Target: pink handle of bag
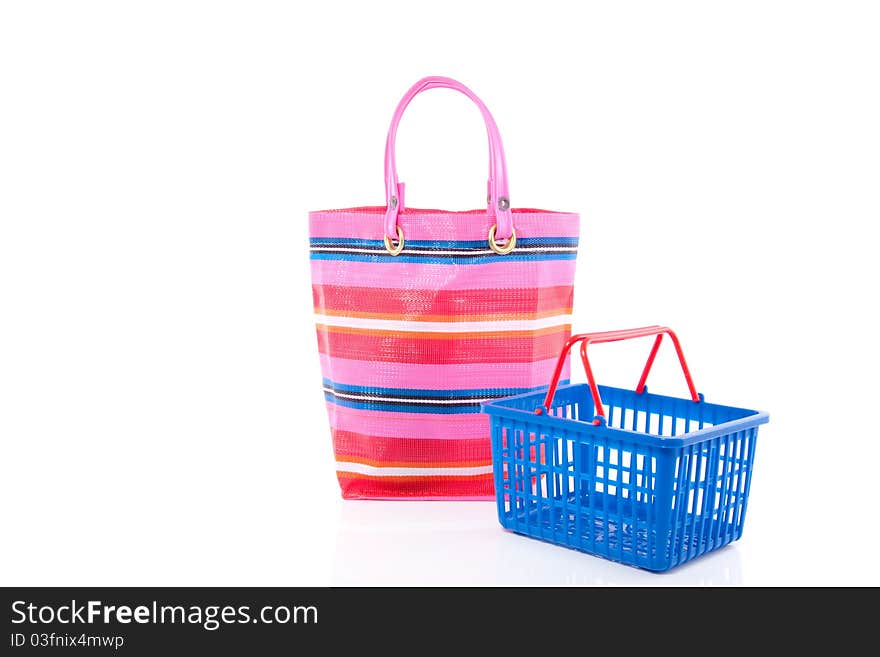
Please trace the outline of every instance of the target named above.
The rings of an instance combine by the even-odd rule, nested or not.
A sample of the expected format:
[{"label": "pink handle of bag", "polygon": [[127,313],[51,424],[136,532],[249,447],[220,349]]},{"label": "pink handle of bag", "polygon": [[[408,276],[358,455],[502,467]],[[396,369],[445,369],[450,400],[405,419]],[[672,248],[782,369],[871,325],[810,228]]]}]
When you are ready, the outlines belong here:
[{"label": "pink handle of bag", "polygon": [[411,87],[400,101],[393,116],[386,140],[385,161],[386,204],[385,233],[389,239],[397,239],[397,220],[399,211],[404,207],[404,184],[399,182],[396,169],[395,150],[397,130],[404,111],[415,96],[428,89],[439,88],[453,89],[460,92],[472,100],[479,108],[486,124],[489,146],[488,214],[496,220],[495,238],[505,240],[513,235],[513,224],[510,206],[505,157],[501,137],[494,119],[485,104],[467,87],[454,79],[436,76],[431,76],[421,79]]}]

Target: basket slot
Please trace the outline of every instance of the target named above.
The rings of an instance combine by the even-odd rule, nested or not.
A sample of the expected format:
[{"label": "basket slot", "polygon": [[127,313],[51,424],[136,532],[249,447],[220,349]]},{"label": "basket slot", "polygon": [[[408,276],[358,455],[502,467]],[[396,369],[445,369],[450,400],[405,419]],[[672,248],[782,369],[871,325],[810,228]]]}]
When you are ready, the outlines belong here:
[{"label": "basket slot", "polygon": [[652,514],[649,506],[655,502],[653,494],[657,465],[656,457],[645,451],[640,452],[624,448],[613,442],[581,443],[577,432],[542,433],[529,427],[520,432],[514,431],[510,449],[501,453],[511,459],[500,510],[519,531],[574,547],[582,546],[586,540],[597,550],[615,559],[631,552],[647,565],[650,538],[647,524]]},{"label": "basket slot", "polygon": [[690,445],[676,460],[674,492],[672,508],[674,518],[671,541],[675,563],[680,563],[735,540],[741,535],[750,478],[750,469],[753,458],[756,427],[724,435],[701,444]]}]

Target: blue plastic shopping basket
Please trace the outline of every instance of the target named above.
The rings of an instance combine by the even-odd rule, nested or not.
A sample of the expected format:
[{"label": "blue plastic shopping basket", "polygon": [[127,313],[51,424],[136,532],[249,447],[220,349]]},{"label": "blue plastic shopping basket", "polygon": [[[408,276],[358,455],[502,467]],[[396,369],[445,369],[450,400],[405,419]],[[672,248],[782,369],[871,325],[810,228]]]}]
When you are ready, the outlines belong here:
[{"label": "blue plastic shopping basket", "polygon": [[[755,452],[758,425],[768,422],[767,413],[705,402],[695,389],[677,337],[669,328],[654,326],[639,329],[575,335],[566,342],[547,393],[539,391],[484,403],[482,408],[491,418],[494,481],[500,525],[517,533],[652,571],[663,571],[741,538]],[[636,391],[596,385],[587,355],[587,345],[646,336],[656,336]],[[648,393],[644,385],[664,335],[668,334],[677,352],[689,388],[691,400]],[[557,386],[569,349],[579,341],[588,384]]]}]

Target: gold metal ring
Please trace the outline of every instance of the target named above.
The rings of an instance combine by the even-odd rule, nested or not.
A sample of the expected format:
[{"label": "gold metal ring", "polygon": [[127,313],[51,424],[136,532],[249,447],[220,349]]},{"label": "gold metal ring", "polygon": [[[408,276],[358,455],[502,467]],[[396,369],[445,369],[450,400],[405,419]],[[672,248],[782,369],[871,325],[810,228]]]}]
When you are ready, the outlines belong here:
[{"label": "gold metal ring", "polygon": [[488,242],[491,249],[495,252],[502,255],[510,253],[514,248],[516,244],[516,235],[515,230],[512,229],[511,235],[504,245],[500,246],[496,243],[495,238],[497,224],[491,227],[488,236]]},{"label": "gold metal ring", "polygon": [[384,237],[384,243],[387,250],[392,256],[396,256],[400,254],[404,247],[404,235],[400,226],[396,226],[398,240],[398,243],[396,247],[392,245],[391,239],[386,234]]}]

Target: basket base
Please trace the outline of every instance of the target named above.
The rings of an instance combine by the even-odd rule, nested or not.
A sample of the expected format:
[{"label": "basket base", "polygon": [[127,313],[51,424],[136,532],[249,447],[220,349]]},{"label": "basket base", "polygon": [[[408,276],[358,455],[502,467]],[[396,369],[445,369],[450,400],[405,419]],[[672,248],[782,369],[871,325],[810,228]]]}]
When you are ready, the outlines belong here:
[{"label": "basket base", "polygon": [[[653,507],[647,504],[639,504],[634,515],[631,508],[626,511],[624,520],[607,513],[574,509],[591,506],[582,499],[579,505],[573,494],[564,499],[560,497],[527,502],[523,509],[523,499],[519,499],[520,508],[502,511],[499,517],[502,527],[518,534],[653,572],[663,572],[692,559],[722,547],[740,538],[742,533],[741,524],[720,521],[717,517],[686,514],[678,525],[659,534],[648,522]],[[592,508],[602,508],[604,494],[593,492]]]}]

